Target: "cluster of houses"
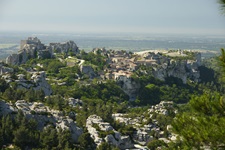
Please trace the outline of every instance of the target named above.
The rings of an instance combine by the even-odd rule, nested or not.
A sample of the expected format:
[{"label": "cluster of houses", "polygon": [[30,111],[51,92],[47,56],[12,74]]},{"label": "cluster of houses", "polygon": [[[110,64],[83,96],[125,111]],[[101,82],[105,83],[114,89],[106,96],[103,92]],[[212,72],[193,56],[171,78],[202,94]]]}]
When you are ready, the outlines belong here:
[{"label": "cluster of houses", "polygon": [[164,61],[166,61],[169,59],[167,58],[163,59],[159,53],[155,54],[156,53],[146,53],[142,56],[133,54],[133,53],[121,50],[122,51],[118,51],[110,50],[108,51],[104,48],[97,48],[92,51],[96,54],[100,54],[108,57],[108,62],[107,60],[108,66],[104,71],[106,73],[105,76],[106,79],[113,79],[118,80],[125,77],[128,78],[130,78],[132,74],[132,72],[136,71],[141,65],[150,66],[157,65]]},{"label": "cluster of houses", "polygon": [[[157,78],[164,80],[166,77],[171,76],[178,77],[178,78],[182,77],[182,78],[181,78],[185,84],[188,77],[194,77],[193,81],[198,81],[199,75],[198,67],[201,65],[201,54],[196,52],[191,52],[194,53],[194,54],[192,58],[186,58],[184,57],[189,55],[184,54],[183,51],[179,50],[176,53],[168,51],[167,53],[151,52],[147,52],[139,54],[134,54],[130,52],[122,51],[124,50],[118,51],[110,50],[108,51],[104,48],[97,48],[92,51],[96,54],[100,54],[105,56],[108,58],[107,63],[108,63],[107,67],[104,71],[104,78],[106,79],[123,80],[125,78],[129,79],[134,71],[136,71],[140,66],[144,66],[151,67],[152,69],[152,75]],[[175,58],[185,58],[180,60]],[[177,56],[175,57],[172,56]],[[181,74],[178,73],[180,72]],[[184,79],[183,76],[185,77]]]}]

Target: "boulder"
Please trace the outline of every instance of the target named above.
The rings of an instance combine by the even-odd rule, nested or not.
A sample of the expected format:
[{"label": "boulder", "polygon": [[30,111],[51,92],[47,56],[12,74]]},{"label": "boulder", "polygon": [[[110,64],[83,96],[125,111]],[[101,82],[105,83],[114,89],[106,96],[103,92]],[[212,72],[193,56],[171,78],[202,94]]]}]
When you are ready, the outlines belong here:
[{"label": "boulder", "polygon": [[9,105],[11,104],[4,102],[6,101],[0,100],[0,109],[1,107],[0,113],[0,117],[2,115],[6,115],[16,111],[12,106],[13,105]]},{"label": "boulder", "polygon": [[134,135],[134,140],[144,145],[148,143],[149,141],[153,140],[153,137],[148,134],[149,133],[144,131],[138,130],[137,131]]},{"label": "boulder", "polygon": [[[101,145],[102,142],[105,141],[110,144],[115,146],[121,149],[133,148],[133,144],[130,139],[129,136],[121,136],[121,134],[117,131],[108,123],[103,121],[102,118],[96,115],[92,115],[87,118],[86,125],[87,129],[97,146]],[[104,139],[99,137],[99,133],[101,130],[101,132],[105,132],[107,133],[108,131],[112,131],[115,133],[113,134],[109,134],[104,137]],[[96,126],[97,124],[98,128],[96,130]],[[98,131],[99,129],[100,131]]]},{"label": "boulder", "polygon": [[128,136],[121,136],[121,142],[119,146],[121,149],[133,148],[134,146],[134,144],[132,142],[130,137]]},{"label": "boulder", "polygon": [[117,147],[118,147],[118,141],[115,140],[114,136],[110,134],[111,135],[107,135],[104,139],[106,142]]},{"label": "boulder", "polygon": [[43,90],[45,94],[45,96],[47,96],[51,95],[52,91],[51,87],[46,80],[46,75],[44,71],[40,72],[37,72],[33,74],[31,78],[36,86],[35,85],[34,90]]},{"label": "boulder", "polygon": [[0,75],[7,74],[8,73],[12,73],[14,70],[12,68],[6,67],[1,64],[0,65]]},{"label": "boulder", "polygon": [[69,98],[68,99],[68,104],[73,107],[80,106],[83,104],[83,101],[79,99]]},{"label": "boulder", "polygon": [[92,79],[96,76],[94,70],[91,66],[85,65],[86,66],[82,65],[81,64],[80,69],[81,73],[88,75],[90,79],[91,78]]},{"label": "boulder", "polygon": [[153,106],[149,109],[148,110],[149,114],[150,112],[151,114],[155,112],[156,113],[164,115],[169,115],[169,110],[167,109],[173,110],[174,114],[176,110],[174,108],[174,103],[171,101],[161,101],[160,103],[154,106]]},{"label": "boulder", "polygon": [[64,130],[70,130],[70,131],[72,135],[72,140],[75,142],[77,142],[79,137],[83,132],[84,131],[80,128],[76,126],[75,122],[71,119],[67,119],[69,118],[61,120],[61,122],[57,123],[56,121],[56,127],[60,128]]}]

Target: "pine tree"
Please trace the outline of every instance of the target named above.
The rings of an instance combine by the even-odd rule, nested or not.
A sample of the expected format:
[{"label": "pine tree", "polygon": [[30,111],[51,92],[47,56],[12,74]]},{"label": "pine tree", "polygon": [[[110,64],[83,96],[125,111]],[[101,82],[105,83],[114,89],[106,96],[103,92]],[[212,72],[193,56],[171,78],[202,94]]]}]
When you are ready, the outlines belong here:
[{"label": "pine tree", "polygon": [[78,141],[80,145],[82,148],[83,149],[91,149],[89,150],[94,149],[95,149],[95,144],[93,139],[91,138],[89,133],[87,132],[83,133],[79,138]]}]

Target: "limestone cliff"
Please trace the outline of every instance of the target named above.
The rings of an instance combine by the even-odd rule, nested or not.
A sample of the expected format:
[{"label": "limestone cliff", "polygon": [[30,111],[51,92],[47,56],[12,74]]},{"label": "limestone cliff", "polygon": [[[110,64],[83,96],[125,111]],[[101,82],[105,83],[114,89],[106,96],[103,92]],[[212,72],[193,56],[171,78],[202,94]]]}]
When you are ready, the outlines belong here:
[{"label": "limestone cliff", "polygon": [[75,54],[79,53],[79,50],[77,46],[74,42],[75,41],[70,41],[62,43],[50,43],[50,45],[49,46],[45,45],[36,37],[30,37],[26,40],[21,40],[20,50],[19,50],[17,54],[12,54],[6,58],[6,63],[9,64],[13,65],[17,65],[25,63],[31,58],[36,58],[40,59],[51,58],[53,57],[53,51],[57,53],[64,53],[68,54],[69,52]]},{"label": "limestone cliff", "polygon": [[189,61],[185,60],[181,61],[177,61],[171,60],[170,63],[161,65],[154,66],[153,68],[153,72],[152,72],[154,76],[155,77],[161,80],[165,80],[166,77],[175,77],[179,78],[184,82],[182,83],[186,84],[188,79],[192,80],[196,82],[200,81],[200,71],[198,70],[199,64],[199,62],[195,61]]},{"label": "limestone cliff", "polygon": [[152,72],[151,72],[155,78],[157,78],[161,80],[165,80],[165,78],[170,77],[175,77],[179,78],[184,82],[182,83],[186,84],[188,79],[197,82],[200,80],[200,73],[198,69],[199,66],[201,66],[201,54],[197,52],[194,52],[184,51],[184,53],[188,53],[183,55],[183,51],[177,51],[180,53],[169,52],[169,50],[167,53],[163,55],[159,53],[155,53],[149,52],[142,54],[141,58],[145,60],[139,61],[136,62],[136,63],[152,67]]}]

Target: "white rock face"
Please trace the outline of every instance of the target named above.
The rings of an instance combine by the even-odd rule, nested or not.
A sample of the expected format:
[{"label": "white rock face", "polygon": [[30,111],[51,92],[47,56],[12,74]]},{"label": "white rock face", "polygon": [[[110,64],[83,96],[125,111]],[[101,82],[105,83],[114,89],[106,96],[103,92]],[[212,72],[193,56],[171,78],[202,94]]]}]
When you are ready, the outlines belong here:
[{"label": "white rock face", "polygon": [[53,54],[53,50],[55,50],[60,53],[67,53],[71,52],[75,54],[79,53],[79,50],[76,44],[72,41],[70,41],[62,43],[50,43],[50,46],[47,46],[41,43],[41,41],[36,37],[30,37],[26,40],[21,40],[20,50],[19,50],[17,54],[13,54],[7,57],[6,59],[6,63],[9,64],[16,65],[24,63],[31,58],[52,58]]},{"label": "white rock face", "polygon": [[6,63],[8,64],[15,65],[19,64],[19,55],[17,54],[13,54],[9,55],[6,59]]},{"label": "white rock face", "polygon": [[130,100],[135,100],[136,98],[137,93],[140,87],[140,84],[136,82],[130,78],[129,78],[125,76],[119,76],[117,79],[117,81],[121,86],[124,92],[128,95]]},{"label": "white rock face", "polygon": [[144,145],[150,141],[154,139],[153,137],[148,134],[148,132],[144,131],[140,130],[142,129],[137,129],[139,130],[135,133],[137,134],[134,134],[134,139],[140,143]]},{"label": "white rock face", "polygon": [[3,101],[0,101],[0,104],[2,108],[4,115],[20,110],[25,114],[28,119],[33,118],[37,121],[38,125],[38,127],[40,130],[44,128],[47,123],[51,123],[56,126],[57,130],[58,128],[62,128],[64,130],[70,130],[72,134],[72,138],[74,142],[78,142],[77,141],[79,137],[83,132],[83,130],[76,125],[74,121],[67,116],[64,116],[63,113],[57,110],[50,109],[48,106],[44,106],[44,103],[34,102],[29,103],[24,100],[19,100],[15,103],[15,107],[13,107]]},{"label": "white rock face", "polygon": [[148,124],[143,126],[141,126],[141,122],[143,122],[142,116],[135,118],[128,118],[127,119],[126,114],[114,114],[112,115],[114,119],[114,120],[119,121],[121,123],[125,123],[127,125],[132,125],[136,130],[132,136],[134,141],[137,143],[142,144],[140,145],[145,145],[150,141],[154,139],[152,135],[151,137],[149,134],[152,130],[154,130],[158,132],[160,131],[158,127],[157,127],[155,123]]},{"label": "white rock face", "polygon": [[56,127],[60,128],[64,130],[70,130],[72,134],[72,138],[74,141],[78,141],[79,136],[83,133],[83,130],[80,128],[76,126],[75,122],[71,119],[68,118],[68,117],[65,119],[61,120],[56,123]]},{"label": "white rock face", "polygon": [[[153,67],[153,71],[152,72],[153,76],[159,79],[164,81],[166,77],[175,77],[179,78],[184,82],[182,83],[186,84],[188,79],[190,79],[193,81],[198,82],[200,77],[200,73],[198,69],[198,68],[201,64],[201,55],[200,53],[196,53],[192,54],[194,55],[192,59],[190,60],[184,58],[183,60],[176,60],[172,58],[158,54],[150,53],[145,53],[141,56],[147,60],[153,60],[156,62],[150,65]],[[180,55],[179,53],[179,55],[181,59],[183,54]],[[170,54],[169,52],[168,55]]]},{"label": "white rock face", "polygon": [[51,95],[52,91],[51,87],[46,80],[46,75],[44,71],[40,72],[32,72],[32,76],[30,81],[28,81],[23,78],[25,76],[21,74],[19,75],[18,76],[18,80],[16,81],[18,86],[18,88],[23,88],[27,89],[32,88],[35,90],[43,90],[45,94],[45,96],[47,96]]},{"label": "white rock face", "polygon": [[6,59],[6,63],[9,64],[16,65],[26,63],[26,61],[30,59],[31,58],[36,58],[36,54],[39,53],[37,52],[46,48],[37,37],[30,37],[26,40],[21,40],[21,43],[20,48],[17,54],[13,54],[7,57]]},{"label": "white rock face", "polygon": [[[18,56],[19,54],[19,64],[21,64],[26,63],[28,59],[28,55],[29,55],[26,51],[27,50],[22,49],[24,50],[19,51]],[[31,57],[32,56],[30,56],[30,57]]]},{"label": "white rock face", "polygon": [[36,46],[34,47],[38,49],[43,49],[44,48],[44,44],[42,44],[40,40],[36,37],[28,37],[27,40],[21,40],[20,49],[26,49],[26,47],[30,47],[28,48],[29,50],[31,46],[32,47]]},{"label": "white rock face", "polygon": [[75,54],[79,53],[79,50],[77,46],[74,41],[67,41],[69,42],[57,43],[50,43],[50,47],[49,45],[50,49],[53,49],[51,50],[56,51],[58,53],[66,53],[71,52]]},{"label": "white rock face", "polygon": [[13,105],[9,105],[11,104],[4,102],[6,101],[0,100],[1,111],[0,112],[0,117],[2,115],[6,115],[11,113],[15,111],[17,111],[11,106]]},{"label": "white rock face", "polygon": [[81,65],[80,68],[81,73],[88,75],[91,79],[95,77],[94,69],[90,66],[85,66],[87,65],[83,66],[85,65]]},{"label": "white rock face", "polygon": [[[106,142],[115,146],[121,149],[132,148],[133,146],[133,145],[129,137],[130,136],[121,136],[121,134],[114,129],[109,123],[103,121],[102,118],[96,115],[92,115],[87,118],[86,125],[87,129],[97,146],[101,145],[101,143],[105,140]],[[110,131],[115,133],[113,134],[109,134],[105,136],[104,140],[102,139],[104,138],[99,137],[99,130],[100,129],[101,133],[103,131],[107,132]],[[97,129],[95,127],[97,125],[99,129]]]},{"label": "white rock face", "polygon": [[37,73],[34,73],[31,78],[36,85],[37,86],[33,88],[36,90],[41,90],[41,88],[44,92],[46,96],[47,96],[51,95],[52,91],[51,87],[46,80],[46,75],[44,71],[41,72]]},{"label": "white rock face", "polygon": [[3,66],[0,62],[0,75],[7,74],[8,73],[12,73],[13,71],[13,69],[8,67]]},{"label": "white rock face", "polygon": [[180,78],[183,82],[185,85],[187,82],[187,80],[188,78],[197,82],[198,82],[200,77],[200,73],[198,69],[198,67],[200,63],[195,61],[189,61],[185,60],[181,61],[177,61],[171,60],[169,64],[155,67],[153,67],[154,71],[153,72],[154,77],[155,77],[161,80],[165,80],[166,77],[175,77]]},{"label": "white rock face", "polygon": [[112,117],[113,119],[122,123],[125,123],[127,125],[131,123],[130,120],[131,122],[131,118],[128,118],[124,117],[124,114],[118,113],[116,114],[112,114]]},{"label": "white rock face", "polygon": [[[161,101],[160,103],[154,106],[153,106],[149,109],[148,110],[149,113],[153,113],[153,112],[164,115],[168,115],[169,111],[168,112],[168,108],[173,108],[173,107],[174,103],[171,101]],[[175,113],[175,110],[173,109],[174,111]]]},{"label": "white rock face", "polygon": [[[156,119],[152,119],[152,117],[155,113],[163,115],[169,115],[169,114],[172,110],[175,114],[177,112],[175,108],[174,110],[174,103],[170,101],[161,101],[160,103],[154,106],[150,106],[152,107],[146,112],[149,117],[146,117],[146,113],[145,115],[141,115],[133,118],[129,118],[127,114],[123,114],[119,113],[115,114],[112,114],[113,119],[121,123],[125,123],[125,125],[130,125],[134,128],[136,129],[136,130],[132,136],[134,141],[142,145],[146,145],[147,143],[155,138],[160,138],[165,137],[165,133],[162,129],[161,131],[158,121]],[[173,140],[175,140],[175,138],[174,134],[171,134],[167,137],[166,138],[172,141]],[[168,132],[171,132],[171,125],[166,127],[169,127],[167,128]],[[153,134],[150,137],[150,133],[155,133]],[[148,119],[151,119],[151,120],[150,123]]]},{"label": "white rock face", "polygon": [[79,106],[83,104],[83,101],[79,99],[69,98],[68,99],[68,104],[73,107]]}]

